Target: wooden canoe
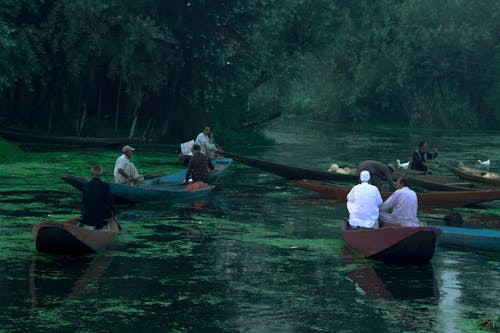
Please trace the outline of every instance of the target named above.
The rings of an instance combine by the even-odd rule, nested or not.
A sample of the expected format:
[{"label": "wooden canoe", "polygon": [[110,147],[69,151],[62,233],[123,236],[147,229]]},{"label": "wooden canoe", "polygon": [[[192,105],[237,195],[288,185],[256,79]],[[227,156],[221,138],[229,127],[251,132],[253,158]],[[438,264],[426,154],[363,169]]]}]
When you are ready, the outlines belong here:
[{"label": "wooden canoe", "polygon": [[[142,184],[134,186],[109,182],[111,191],[117,204],[128,204],[138,202],[177,201],[194,199],[206,196],[214,189],[214,185],[209,185],[202,188],[189,189],[188,185],[182,184],[187,170],[183,170],[169,175],[154,178],[146,181]],[[209,184],[213,184],[217,182],[223,174],[225,174],[232,162],[231,159],[214,160],[215,172],[211,173],[208,180]],[[61,179],[82,192],[84,184],[88,182],[88,178],[64,174]]]},{"label": "wooden canoe", "polygon": [[439,228],[425,226],[419,227],[403,227],[387,223],[383,223],[381,227],[376,229],[358,228],[351,230],[345,220],[341,227],[343,236],[347,245],[367,258],[393,262],[406,263],[425,262],[430,260],[434,255],[441,232]]},{"label": "wooden canoe", "polygon": [[349,181],[355,181],[359,179],[359,176],[354,174],[343,174],[326,171],[304,168],[282,164],[272,162],[268,161],[249,158],[226,152],[220,152],[216,152],[221,155],[232,159],[243,164],[254,167],[267,172],[272,173],[291,180],[307,179],[314,180],[326,180]]},{"label": "wooden canoe", "polygon": [[483,250],[500,252],[500,231],[496,230],[480,229],[474,229],[440,226],[434,226],[442,231],[440,243],[441,244]]},{"label": "wooden canoe", "polygon": [[103,249],[115,239],[116,235],[119,231],[119,226],[113,218],[109,225],[101,230],[96,230],[86,226],[84,227],[78,224],[79,218],[74,218],[61,223],[53,222],[42,222],[35,225],[32,230],[33,237],[37,251],[42,252],[56,254],[72,254],[83,255],[97,252]]},{"label": "wooden canoe", "polygon": [[[500,200],[500,189],[486,189],[488,190],[468,191],[442,191],[417,193],[419,207],[428,207],[451,208],[461,207],[471,205],[497,200]],[[320,193],[329,198],[340,201],[345,202],[347,194],[348,194],[351,188],[322,182],[306,180],[302,180],[300,181],[294,181],[294,184],[300,187]],[[381,191],[382,198],[385,200],[391,195],[391,192]]]},{"label": "wooden canoe", "polygon": [[490,178],[486,178],[482,176],[487,173],[483,170],[475,169],[469,169],[472,171],[467,171],[451,165],[448,165],[447,167],[449,171],[450,171],[458,177],[463,179],[492,184],[499,186],[500,186],[500,179]]},{"label": "wooden canoe", "polygon": [[81,145],[90,146],[121,146],[127,144],[134,144],[147,142],[145,139],[139,138],[117,137],[89,137],[67,136],[58,136],[33,132],[26,130],[4,129],[0,129],[0,136],[8,140],[16,142],[41,142],[59,144]]},{"label": "wooden canoe", "polygon": [[405,177],[408,181],[408,186],[416,186],[432,191],[472,191],[484,189],[484,188],[477,185],[466,182],[461,182],[456,179],[450,178],[440,177],[432,175],[426,175],[419,172],[411,172],[414,170],[408,170],[396,169],[393,175],[395,179],[401,177]]}]

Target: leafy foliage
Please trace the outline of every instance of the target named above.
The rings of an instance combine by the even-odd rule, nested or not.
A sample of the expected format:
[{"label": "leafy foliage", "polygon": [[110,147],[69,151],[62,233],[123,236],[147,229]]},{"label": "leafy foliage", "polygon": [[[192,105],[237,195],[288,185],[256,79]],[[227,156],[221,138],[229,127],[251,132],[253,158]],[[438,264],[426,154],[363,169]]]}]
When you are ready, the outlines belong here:
[{"label": "leafy foliage", "polygon": [[4,0],[0,10],[0,101],[4,106],[2,114],[10,123],[61,134],[95,135],[95,122],[108,129],[114,125],[116,132],[153,137],[177,140],[192,136],[203,123],[222,123],[218,131],[236,133],[246,121],[264,118],[274,112],[304,112],[335,121],[390,120],[413,126],[486,127],[499,121],[497,109],[500,72],[498,15],[500,3],[496,1],[446,1],[382,0],[378,1],[300,0],[279,1],[257,0],[208,1],[202,0],[141,1],[121,0],[64,0],[53,2],[38,0]]}]

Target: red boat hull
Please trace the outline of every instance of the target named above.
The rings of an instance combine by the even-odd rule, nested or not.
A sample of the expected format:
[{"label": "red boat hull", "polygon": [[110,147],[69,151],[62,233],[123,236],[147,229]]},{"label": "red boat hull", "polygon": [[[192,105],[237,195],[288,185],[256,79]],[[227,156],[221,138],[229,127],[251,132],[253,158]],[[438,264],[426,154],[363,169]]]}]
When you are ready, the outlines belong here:
[{"label": "red boat hull", "polygon": [[[444,191],[417,193],[419,207],[428,207],[451,208],[460,207],[492,201],[496,200],[500,200],[500,190],[492,189],[487,190],[467,191]],[[350,190],[350,188],[317,181],[303,180],[298,181],[294,181],[294,184],[300,187],[317,192],[321,193],[327,197],[336,200],[344,202],[346,201],[346,197]],[[385,200],[391,195],[391,192],[381,191],[382,198]]]},{"label": "red boat hull", "polygon": [[440,229],[433,227],[404,227],[387,223],[383,223],[382,227],[375,229],[368,229],[364,228],[348,229],[348,223],[344,221],[342,225],[342,231],[344,239],[348,246],[360,253],[365,257],[372,259],[387,261],[408,263],[423,262],[429,261],[434,255],[441,233]]}]

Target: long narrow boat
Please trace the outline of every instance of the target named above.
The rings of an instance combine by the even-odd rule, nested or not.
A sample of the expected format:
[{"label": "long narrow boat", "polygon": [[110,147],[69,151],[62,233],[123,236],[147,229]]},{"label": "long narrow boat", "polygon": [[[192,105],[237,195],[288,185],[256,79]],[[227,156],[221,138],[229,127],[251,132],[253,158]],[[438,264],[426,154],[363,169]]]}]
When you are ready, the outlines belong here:
[{"label": "long narrow boat", "polygon": [[428,190],[435,191],[474,191],[484,189],[484,188],[477,185],[466,182],[460,182],[455,179],[422,174],[421,172],[412,172],[412,170],[407,170],[395,169],[393,176],[396,178],[401,177],[405,177],[408,181],[408,185],[413,186],[418,186]]},{"label": "long narrow boat", "polygon": [[119,231],[119,226],[113,218],[108,226],[100,230],[95,230],[93,227],[83,226],[79,223],[79,218],[74,218],[61,223],[53,222],[42,222],[35,225],[32,230],[33,238],[35,242],[36,248],[39,252],[58,254],[74,254],[83,255],[97,252],[103,249],[115,239],[116,235]]},{"label": "long narrow boat", "polygon": [[58,136],[33,132],[25,130],[7,129],[0,129],[0,136],[1,136],[8,140],[16,142],[44,142],[49,143],[94,146],[120,146],[126,144],[143,143],[147,140],[140,138],[114,137],[90,137],[68,136]]},{"label": "long narrow boat", "polygon": [[[452,208],[460,207],[482,203],[496,200],[500,200],[500,190],[492,189],[486,189],[488,190],[468,191],[444,191],[417,193],[419,207],[429,207]],[[350,189],[351,188],[322,182],[305,180],[294,181],[294,184],[300,187],[317,192],[321,193],[325,196],[332,199],[345,201]],[[385,200],[391,195],[391,192],[381,191],[382,198]]]},{"label": "long narrow boat", "polygon": [[447,165],[449,171],[450,171],[458,177],[463,179],[492,184],[500,186],[500,178],[487,178],[483,176],[486,174],[486,171],[471,168],[470,171],[464,170],[454,166],[450,165]]},{"label": "long narrow boat", "polygon": [[231,158],[243,164],[257,168],[264,171],[278,175],[287,179],[294,180],[302,179],[319,180],[355,181],[360,177],[354,174],[342,174],[333,172],[297,167],[268,161],[249,158],[226,152],[218,152],[218,154]]},{"label": "long narrow boat", "polygon": [[348,246],[362,254],[365,258],[404,263],[426,262],[433,258],[441,232],[439,228],[425,226],[419,227],[403,227],[387,223],[383,223],[381,227],[376,229],[360,228],[353,229],[349,228],[348,224],[345,220],[341,227],[344,239]]},{"label": "long narrow boat", "polygon": [[[109,182],[111,191],[116,203],[121,204],[126,204],[138,202],[167,201],[176,201],[200,198],[208,195],[214,189],[214,185],[210,185],[191,189],[190,185],[182,184],[186,171],[184,170],[165,176],[157,177],[146,181],[142,184],[134,186]],[[215,184],[226,171],[232,163],[231,159],[214,160],[215,172],[210,174],[208,184]],[[64,181],[81,191],[83,190],[83,186],[88,182],[88,178],[65,174],[61,176]]]},{"label": "long narrow boat", "polygon": [[496,230],[480,229],[473,229],[452,227],[440,226],[434,226],[437,228],[441,229],[442,233],[440,243],[441,244],[483,250],[500,252],[500,231]]}]

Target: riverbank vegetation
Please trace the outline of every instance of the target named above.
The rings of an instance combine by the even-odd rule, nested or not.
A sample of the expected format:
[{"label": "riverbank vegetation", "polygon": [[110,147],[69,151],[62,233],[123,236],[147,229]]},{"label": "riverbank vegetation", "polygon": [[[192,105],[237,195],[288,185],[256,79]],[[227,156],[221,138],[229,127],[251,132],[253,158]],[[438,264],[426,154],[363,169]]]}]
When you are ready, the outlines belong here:
[{"label": "riverbank vegetation", "polygon": [[0,153],[2,157],[0,161],[0,163],[4,163],[17,162],[22,161],[27,159],[27,155],[24,151],[13,144],[5,140],[0,139]]},{"label": "riverbank vegetation", "polygon": [[108,136],[118,135],[139,136],[174,142],[192,138],[204,123],[216,124],[216,132],[237,143],[249,142],[259,136],[258,128],[261,121],[276,114],[301,113],[320,119],[349,123],[389,121],[406,126],[436,126],[452,128],[493,128],[499,121],[500,62],[499,23],[500,1],[440,1],[382,0],[378,1],[300,0],[277,1],[263,0],[222,1],[184,0],[159,1],[97,0],[62,0],[58,1],[20,0],[4,2],[0,9],[0,117],[4,125],[25,127],[42,132],[60,135]]}]

